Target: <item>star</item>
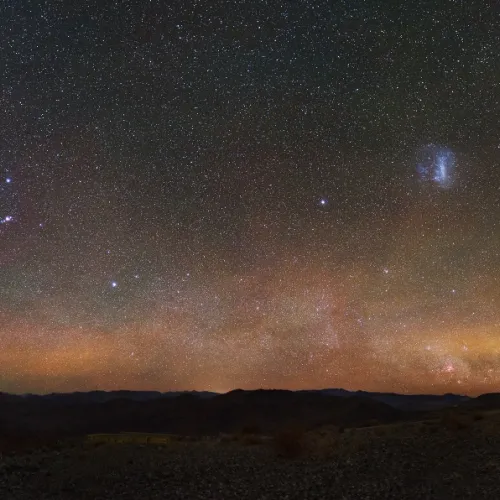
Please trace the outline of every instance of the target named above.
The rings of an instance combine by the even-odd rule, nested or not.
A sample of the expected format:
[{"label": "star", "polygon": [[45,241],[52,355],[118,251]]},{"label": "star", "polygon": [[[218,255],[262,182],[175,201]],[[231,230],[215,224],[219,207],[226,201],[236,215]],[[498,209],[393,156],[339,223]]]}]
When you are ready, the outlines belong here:
[{"label": "star", "polygon": [[[333,9],[324,2],[305,2],[301,13],[293,2],[238,3],[237,16],[230,0],[222,0],[209,16],[181,1],[172,12],[168,2],[156,2],[153,13],[144,1],[113,2],[115,18],[123,20],[110,30],[108,2],[95,2],[91,18],[84,9],[58,9],[50,2],[1,10],[0,31],[4,37],[1,108],[8,116],[0,122],[0,391],[25,392],[147,387],[159,390],[268,387],[293,389],[338,386],[353,390],[480,393],[500,387],[500,284],[498,202],[500,121],[493,119],[498,108],[496,26],[483,0],[469,0],[483,21],[480,27],[467,22],[459,2],[449,2],[445,11],[434,2],[406,2],[404,11],[382,0],[335,7],[335,29],[328,29]],[[142,367],[130,370],[130,352]],[[405,55],[414,46],[410,65]],[[174,27],[170,37],[161,27]]]}]

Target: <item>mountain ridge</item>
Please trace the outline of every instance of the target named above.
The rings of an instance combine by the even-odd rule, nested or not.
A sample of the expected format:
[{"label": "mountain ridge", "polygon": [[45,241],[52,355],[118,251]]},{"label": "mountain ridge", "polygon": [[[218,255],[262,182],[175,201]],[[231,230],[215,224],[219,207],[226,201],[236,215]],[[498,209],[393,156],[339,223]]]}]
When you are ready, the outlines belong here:
[{"label": "mountain ridge", "polygon": [[141,402],[162,399],[167,399],[190,395],[199,398],[208,399],[223,395],[237,392],[248,393],[260,393],[267,392],[276,394],[280,391],[298,394],[304,393],[311,394],[319,394],[338,397],[350,397],[357,396],[382,402],[397,409],[422,411],[427,410],[440,409],[465,403],[471,401],[488,401],[495,397],[495,393],[489,393],[481,395],[476,398],[458,394],[448,393],[442,395],[426,394],[404,394],[389,392],[373,392],[360,390],[354,391],[338,388],[325,388],[319,389],[288,390],[284,389],[255,389],[249,390],[235,389],[226,393],[220,393],[209,391],[160,391],[106,390],[79,391],[63,393],[35,394],[30,393],[24,394],[12,394],[0,392],[0,401],[4,399],[47,402],[66,404],[84,404],[103,403],[118,399]]}]

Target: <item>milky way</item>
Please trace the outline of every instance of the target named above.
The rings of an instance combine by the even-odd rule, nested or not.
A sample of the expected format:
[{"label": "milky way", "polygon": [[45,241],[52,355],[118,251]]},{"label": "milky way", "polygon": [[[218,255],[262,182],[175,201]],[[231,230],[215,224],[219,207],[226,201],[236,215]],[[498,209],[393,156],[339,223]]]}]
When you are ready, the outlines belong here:
[{"label": "milky way", "polygon": [[225,391],[238,387],[314,388],[329,387],[406,392],[458,392],[472,394],[497,390],[500,382],[500,164],[498,13],[485,2],[391,2],[240,2],[140,2],[43,2],[6,0],[0,7],[0,38],[3,42],[0,84],[0,391],[39,392],[102,389],[191,389]]}]

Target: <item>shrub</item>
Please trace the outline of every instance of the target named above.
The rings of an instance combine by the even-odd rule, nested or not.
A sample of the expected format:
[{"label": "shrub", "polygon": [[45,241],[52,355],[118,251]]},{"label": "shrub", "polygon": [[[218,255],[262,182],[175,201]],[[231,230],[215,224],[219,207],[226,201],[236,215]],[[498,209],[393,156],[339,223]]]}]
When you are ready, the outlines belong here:
[{"label": "shrub", "polygon": [[304,454],[306,450],[305,433],[301,427],[297,425],[290,425],[276,432],[273,441],[273,445],[278,456],[285,458],[296,458]]},{"label": "shrub", "polygon": [[253,421],[250,421],[243,425],[240,431],[241,434],[246,435],[252,435],[259,434],[261,433],[261,429],[258,423]]},{"label": "shrub", "polygon": [[471,427],[471,422],[464,417],[452,412],[447,412],[443,414],[441,420],[441,424],[447,429],[451,431],[460,431],[468,429]]},{"label": "shrub", "polygon": [[223,444],[227,444],[234,443],[236,440],[236,436],[233,434],[220,434],[218,437],[218,441]]},{"label": "shrub", "polygon": [[321,428],[314,432],[308,434],[307,445],[308,451],[313,456],[320,458],[326,458],[337,452],[339,449],[339,428],[331,426]]},{"label": "shrub", "polygon": [[262,439],[257,435],[253,434],[244,434],[241,440],[242,444],[249,446],[253,445],[257,445],[262,443]]},{"label": "shrub", "polygon": [[426,432],[430,434],[436,434],[439,432],[440,428],[441,427],[437,424],[426,425],[425,428]]}]

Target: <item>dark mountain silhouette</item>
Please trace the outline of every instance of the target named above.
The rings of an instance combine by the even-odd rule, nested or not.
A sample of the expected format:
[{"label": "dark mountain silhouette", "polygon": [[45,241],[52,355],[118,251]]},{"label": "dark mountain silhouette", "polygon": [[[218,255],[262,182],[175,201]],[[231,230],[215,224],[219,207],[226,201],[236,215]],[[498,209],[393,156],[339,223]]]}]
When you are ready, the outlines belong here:
[{"label": "dark mountain silhouette", "polygon": [[189,435],[209,435],[242,431],[250,428],[253,432],[272,433],[290,423],[297,423],[309,429],[325,425],[351,427],[420,419],[424,416],[448,407],[479,408],[483,409],[500,408],[500,394],[486,394],[474,399],[459,395],[447,394],[441,396],[429,395],[404,395],[388,393],[351,392],[340,389],[294,391],[284,390],[236,390],[223,394],[204,392],[102,391],[41,395],[13,395],[0,393],[0,437],[17,436],[29,439],[39,436],[73,436],[91,433],[131,431],[144,432],[162,432]]},{"label": "dark mountain silhouette", "polygon": [[[118,391],[99,391],[64,393],[55,393],[44,395],[27,394],[23,395],[13,395],[5,393],[0,393],[0,402],[4,401],[35,400],[63,404],[79,404],[102,403],[118,399],[124,399],[134,401],[148,401],[160,399],[192,396],[198,398],[213,398],[221,394],[207,391],[176,391],[170,392],[148,391],[135,391],[122,390]],[[494,397],[494,395],[486,395],[473,399],[466,396],[453,394],[435,395],[412,395],[392,393],[386,393],[359,391],[350,391],[342,389],[328,388],[317,390],[287,391],[280,392],[287,392],[317,394],[340,397],[349,397],[356,396],[379,401],[395,408],[407,411],[428,411],[457,405],[469,401],[479,400],[484,397]],[[232,395],[253,392],[237,389],[226,393]],[[278,391],[271,391],[277,398]]]},{"label": "dark mountain silhouette", "polygon": [[471,399],[466,396],[453,394],[435,395],[418,394],[414,395],[410,394],[384,393],[360,391],[352,392],[341,389],[324,389],[320,391],[329,395],[342,396],[350,396],[355,395],[372,399],[382,402],[399,409],[407,411],[426,411],[437,410],[457,405]]},{"label": "dark mountain silhouette", "polygon": [[367,424],[371,421],[392,422],[402,418],[402,412],[384,403],[367,398],[356,396],[345,397],[331,396],[320,392],[275,390],[236,391],[209,397],[188,393],[180,394],[175,397],[159,397],[142,399],[136,395],[131,399],[127,393],[114,393],[114,397],[91,394],[88,402],[82,402],[84,394],[17,397],[0,406],[0,417],[4,430],[9,432],[60,433],[67,435],[100,432],[135,431],[148,432],[165,432],[183,434],[217,434],[221,432],[237,432],[249,424],[263,432],[272,432],[289,422],[298,422],[309,428],[327,424],[347,426]]},{"label": "dark mountain silhouette", "polygon": [[489,393],[478,396],[477,398],[471,399],[464,404],[465,407],[469,407],[482,410],[493,410],[500,409],[500,393]]},{"label": "dark mountain silhouette", "polygon": [[[96,391],[84,392],[62,393],[53,393],[45,395],[41,395],[27,394],[19,396],[8,395],[8,396],[22,398],[25,400],[35,400],[54,403],[67,404],[78,404],[103,403],[117,399],[124,399],[134,401],[146,401],[165,398],[173,398],[180,395],[191,394],[197,397],[205,398],[215,396],[215,393],[204,391],[177,391],[167,392],[163,393],[158,391],[136,391],[121,390],[117,391]],[[0,394],[0,402],[1,400],[1,392]]]}]

